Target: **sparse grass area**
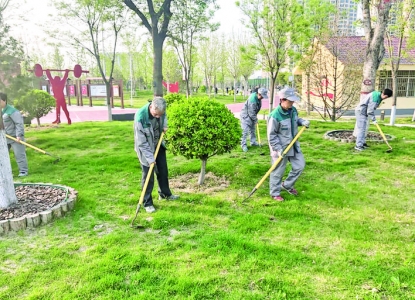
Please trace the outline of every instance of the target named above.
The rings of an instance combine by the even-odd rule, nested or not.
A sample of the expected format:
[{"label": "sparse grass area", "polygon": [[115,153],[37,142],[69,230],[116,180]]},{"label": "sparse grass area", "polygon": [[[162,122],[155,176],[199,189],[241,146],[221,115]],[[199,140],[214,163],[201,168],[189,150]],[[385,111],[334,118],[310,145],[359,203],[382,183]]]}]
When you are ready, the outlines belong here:
[{"label": "sparse grass area", "polygon": [[[27,149],[30,174],[23,182],[42,182],[68,185],[79,191],[79,200],[72,212],[49,225],[0,237],[0,299],[328,299],[415,299],[415,293],[415,130],[411,128],[384,127],[384,132],[397,137],[391,142],[393,153],[385,153],[388,147],[384,143],[372,144],[369,150],[359,153],[352,151],[353,145],[324,140],[323,136],[326,131],[338,129],[353,129],[354,121],[338,123],[312,121],[311,126],[300,138],[307,166],[296,186],[300,194],[298,198],[284,193],[285,202],[278,203],[269,198],[268,179],[244,205],[242,201],[249,193],[271,166],[266,144],[266,124],[260,119],[262,148],[250,148],[246,154],[238,148],[230,154],[209,158],[206,170],[221,178],[226,178],[227,187],[211,193],[179,191],[182,199],[170,202],[154,200],[157,212],[150,215],[141,210],[138,217],[145,230],[130,229],[140,191],[141,170],[133,147],[132,122],[91,122],[60,126],[56,128],[31,128],[26,132],[27,142],[63,158],[55,165],[51,157]],[[199,172],[201,162],[168,155],[171,180]],[[13,171],[17,174],[16,163],[11,157]]]}]

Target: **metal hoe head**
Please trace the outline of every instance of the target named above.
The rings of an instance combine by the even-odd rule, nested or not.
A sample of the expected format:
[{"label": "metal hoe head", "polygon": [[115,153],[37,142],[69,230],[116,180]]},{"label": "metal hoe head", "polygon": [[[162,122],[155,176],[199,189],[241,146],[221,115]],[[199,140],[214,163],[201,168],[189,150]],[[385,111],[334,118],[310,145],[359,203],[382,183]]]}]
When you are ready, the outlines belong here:
[{"label": "metal hoe head", "polygon": [[137,218],[138,214],[140,210],[141,205],[142,204],[138,203],[136,210],[135,216],[131,223],[131,227],[135,229],[139,229],[144,228],[144,226],[140,224],[134,224],[134,222]]},{"label": "metal hoe head", "polygon": [[242,202],[243,203],[247,200],[254,194],[257,189],[255,187],[250,193]]}]

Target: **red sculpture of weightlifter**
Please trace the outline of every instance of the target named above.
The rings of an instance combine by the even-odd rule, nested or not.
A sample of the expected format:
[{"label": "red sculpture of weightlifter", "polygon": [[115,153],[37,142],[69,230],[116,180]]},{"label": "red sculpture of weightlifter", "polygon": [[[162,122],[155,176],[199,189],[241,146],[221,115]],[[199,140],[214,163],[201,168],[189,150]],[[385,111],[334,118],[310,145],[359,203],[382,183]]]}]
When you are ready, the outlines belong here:
[{"label": "red sculpture of weightlifter", "polygon": [[66,116],[68,121],[68,125],[70,125],[71,124],[71,120],[69,116],[69,112],[67,108],[65,96],[63,91],[66,85],[66,83],[70,70],[66,69],[65,70],[65,74],[62,79],[58,76],[52,77],[49,69],[46,69],[45,71],[53,90],[54,97],[56,101],[56,120],[51,123],[56,124],[62,123],[61,122],[60,117],[60,113],[61,107],[64,112]]}]

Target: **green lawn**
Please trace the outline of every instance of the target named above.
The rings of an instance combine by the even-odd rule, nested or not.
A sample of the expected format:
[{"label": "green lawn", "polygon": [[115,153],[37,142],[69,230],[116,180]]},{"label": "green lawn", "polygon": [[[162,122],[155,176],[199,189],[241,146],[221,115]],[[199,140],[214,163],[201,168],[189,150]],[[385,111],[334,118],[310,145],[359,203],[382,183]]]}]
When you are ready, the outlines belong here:
[{"label": "green lawn", "polygon": [[[27,149],[30,173],[23,181],[61,184],[73,187],[80,193],[74,211],[48,225],[0,237],[0,299],[326,299],[415,299],[415,129],[406,127],[383,127],[384,132],[396,137],[391,143],[393,153],[384,153],[389,148],[383,143],[371,144],[371,149],[358,154],[352,150],[353,145],[323,140],[325,131],[353,128],[354,122],[329,123],[312,121],[310,129],[305,131],[300,139],[307,163],[306,168],[296,186],[300,194],[297,198],[283,192],[286,202],[278,203],[269,198],[268,179],[244,205],[242,201],[271,166],[266,145],[243,154],[239,147],[229,154],[208,159],[207,171],[229,180],[229,186],[219,191],[206,190],[186,192],[177,188],[172,191],[182,196],[177,202],[155,201],[157,212],[150,215],[141,210],[138,218],[144,229],[131,229],[130,225],[140,193],[141,171],[133,147],[132,122],[92,122],[61,125],[57,128],[31,128],[26,134],[28,142],[62,158],[59,163],[53,164],[53,158]],[[171,181],[191,173],[196,178],[201,162],[168,155]],[[260,121],[261,141],[266,141],[265,121]],[[11,157],[13,170],[17,174],[16,163]],[[191,186],[193,181],[186,181],[184,186]]]},{"label": "green lawn", "polygon": [[[137,95],[131,98],[129,92],[124,91],[124,108],[140,108],[150,100],[153,98],[153,91],[145,90],[141,91],[138,91]],[[243,96],[238,94],[235,100],[233,95],[222,95],[222,93],[214,94],[210,95],[205,93],[199,93],[195,93],[191,96],[204,96],[216,100],[216,101],[225,105],[235,103],[245,102],[248,96]],[[92,106],[106,106],[106,98],[92,98]],[[114,107],[121,107],[121,98],[114,98]],[[83,98],[83,105],[88,107],[89,103],[89,98]],[[72,105],[76,105],[76,98],[71,98]]]}]

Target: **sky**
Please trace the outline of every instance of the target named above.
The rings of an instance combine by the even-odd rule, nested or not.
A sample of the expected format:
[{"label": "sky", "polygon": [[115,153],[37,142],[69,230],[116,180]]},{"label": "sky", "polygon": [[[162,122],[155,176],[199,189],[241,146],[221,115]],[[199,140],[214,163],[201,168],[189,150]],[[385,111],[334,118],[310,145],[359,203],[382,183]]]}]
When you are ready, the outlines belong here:
[{"label": "sky", "polygon": [[215,14],[214,21],[221,23],[220,27],[218,31],[222,33],[231,33],[232,31],[236,32],[241,31],[245,29],[241,21],[243,15],[241,11],[235,4],[236,0],[220,0],[218,1],[220,8]]},{"label": "sky", "polygon": [[[24,44],[39,48],[46,43],[48,38],[42,27],[46,26],[51,20],[50,14],[53,14],[54,10],[50,0],[10,0],[9,6],[5,13],[7,22],[11,26],[13,34],[24,42]],[[218,0],[220,8],[215,14],[213,21],[221,23],[218,33],[230,34],[232,31],[237,32],[244,30],[241,20],[243,17],[242,13],[239,8],[235,5],[236,0]]]}]

